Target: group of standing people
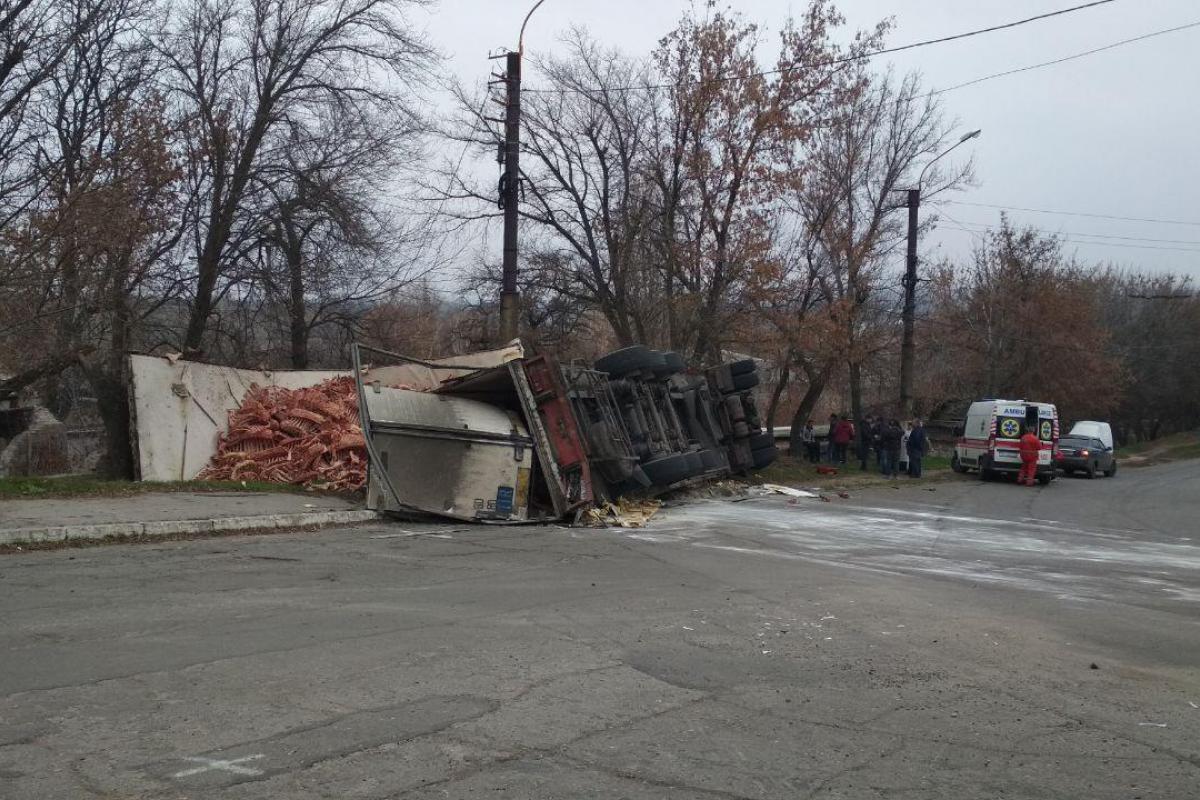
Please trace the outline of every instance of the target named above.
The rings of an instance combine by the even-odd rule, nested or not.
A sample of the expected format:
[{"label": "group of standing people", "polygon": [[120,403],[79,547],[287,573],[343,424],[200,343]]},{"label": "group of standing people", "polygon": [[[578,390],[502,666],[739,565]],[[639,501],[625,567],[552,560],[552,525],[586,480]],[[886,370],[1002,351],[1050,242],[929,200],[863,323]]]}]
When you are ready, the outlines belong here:
[{"label": "group of standing people", "polygon": [[[849,418],[830,414],[828,459],[833,464],[846,464],[851,445],[854,445],[861,470],[866,472],[872,453],[878,467],[883,475],[897,478],[902,472],[913,478],[920,478],[922,474],[922,461],[929,451],[929,440],[921,419],[916,419],[903,425],[896,419],[887,420],[883,417],[868,416],[856,426]],[[812,463],[820,462],[820,444],[810,419],[801,434],[801,442],[805,447],[808,460]]]}]

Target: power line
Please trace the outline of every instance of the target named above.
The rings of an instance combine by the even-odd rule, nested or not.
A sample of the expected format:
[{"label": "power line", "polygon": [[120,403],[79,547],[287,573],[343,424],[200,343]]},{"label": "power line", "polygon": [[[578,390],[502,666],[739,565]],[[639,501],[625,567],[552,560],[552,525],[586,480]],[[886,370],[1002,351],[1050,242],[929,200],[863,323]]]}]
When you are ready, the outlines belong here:
[{"label": "power line", "polygon": [[[1049,229],[1035,226],[1021,225],[1020,228],[1056,235],[1084,237],[1125,241],[1154,243],[1161,244],[1174,244],[1195,246],[1200,248],[1200,240],[1183,240],[1113,235]],[[942,214],[960,225],[971,225],[983,227],[992,230],[996,228],[989,223],[982,223],[969,220],[965,222],[951,218],[943,210]]]},{"label": "power line", "polygon": [[875,57],[968,38],[1013,28],[1039,21],[1089,9],[1110,3],[1116,0],[1095,0],[1087,3],[1010,22],[951,35],[829,60],[810,65],[796,65],[738,75],[722,76],[700,80],[618,87],[569,87],[534,89],[529,87],[523,90],[527,93],[598,93],[639,91],[674,88],[699,84],[723,83],[781,74],[804,68],[808,69],[835,66],[871,59]]},{"label": "power line", "polygon": [[[1169,341],[1158,341],[1137,343],[1109,341],[1109,346],[1123,353],[1134,351],[1167,351],[1176,349],[1182,344],[1200,344],[1200,336],[1175,336]],[[1051,343],[1044,337],[1027,337],[1015,333],[1005,334],[1005,339],[1010,342],[1037,345],[1042,349],[1092,354],[1096,352],[1096,347],[1091,344],[1076,344],[1062,341]],[[926,314],[921,314],[916,318],[919,323],[961,334],[962,322],[958,320]],[[901,317],[901,313],[891,309],[876,309],[874,313],[895,321]],[[1177,299],[1190,299],[1182,296]],[[956,335],[956,340],[962,337]]]},{"label": "power line", "polygon": [[[1087,236],[1087,234],[1071,234],[1067,232],[1056,232],[1033,228],[1038,231],[1062,236],[1066,243],[1145,250],[1168,251],[1200,254],[1200,247],[1193,248],[1150,245],[1127,244],[1108,241],[1096,241],[1080,238],[1071,238],[1075,236]],[[974,236],[984,232],[999,230],[996,227],[974,223],[965,223],[977,227],[977,230],[969,230],[963,226],[956,229]]]},{"label": "power line", "polygon": [[946,204],[960,205],[1005,210],[1030,212],[1111,220],[1200,227],[1200,222],[1193,221],[1132,217],[1095,213],[1054,210],[990,204],[962,201],[944,200]]},{"label": "power line", "polygon": [[1200,20],[1171,28],[1155,31],[1139,36],[1123,40],[1082,52],[1048,61],[995,73],[952,86],[927,92],[924,97],[935,96],[998,78],[1052,66],[1096,54],[1130,44],[1156,37],[1200,26]]}]

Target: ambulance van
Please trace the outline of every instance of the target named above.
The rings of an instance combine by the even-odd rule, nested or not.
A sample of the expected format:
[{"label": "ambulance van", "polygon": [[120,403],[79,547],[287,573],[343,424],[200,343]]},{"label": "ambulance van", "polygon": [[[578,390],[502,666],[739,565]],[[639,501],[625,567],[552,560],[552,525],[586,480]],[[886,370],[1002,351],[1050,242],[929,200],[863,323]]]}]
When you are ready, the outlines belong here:
[{"label": "ambulance van", "polygon": [[1037,480],[1044,485],[1054,478],[1053,451],[1060,434],[1058,411],[1053,404],[1014,400],[984,400],[970,404],[964,424],[960,430],[951,462],[952,470],[961,473],[976,469],[982,480],[989,480],[1005,472],[1017,473],[1020,468],[1019,440],[1027,428],[1036,433],[1041,443],[1038,460]]}]

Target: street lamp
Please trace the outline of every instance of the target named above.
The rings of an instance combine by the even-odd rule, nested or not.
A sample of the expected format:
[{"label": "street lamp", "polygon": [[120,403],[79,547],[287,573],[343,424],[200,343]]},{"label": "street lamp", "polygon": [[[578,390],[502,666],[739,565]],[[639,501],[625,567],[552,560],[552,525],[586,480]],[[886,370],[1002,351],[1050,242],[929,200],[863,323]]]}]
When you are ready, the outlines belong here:
[{"label": "street lamp", "polygon": [[924,178],[929,169],[939,160],[966,142],[981,135],[981,128],[963,135],[956,143],[929,161],[919,175],[916,188],[907,190],[908,226],[906,269],[903,284],[905,292],[902,316],[903,326],[900,365],[900,408],[903,417],[910,417],[913,411],[912,379],[913,375],[915,303],[917,279],[917,241],[919,221],[918,215]]},{"label": "street lamp", "polygon": [[940,159],[968,141],[979,137],[983,131],[980,128],[963,135],[956,143],[938,155],[929,162],[927,164],[920,174],[917,184],[919,191],[924,179],[926,172]]},{"label": "street lamp", "polygon": [[504,160],[504,170],[500,185],[500,203],[504,213],[502,280],[500,299],[500,344],[506,344],[519,336],[519,301],[517,287],[519,170],[521,100],[520,99],[521,67],[523,51],[523,36],[529,19],[545,0],[538,0],[526,15],[520,29],[517,51],[506,53],[506,98]]}]

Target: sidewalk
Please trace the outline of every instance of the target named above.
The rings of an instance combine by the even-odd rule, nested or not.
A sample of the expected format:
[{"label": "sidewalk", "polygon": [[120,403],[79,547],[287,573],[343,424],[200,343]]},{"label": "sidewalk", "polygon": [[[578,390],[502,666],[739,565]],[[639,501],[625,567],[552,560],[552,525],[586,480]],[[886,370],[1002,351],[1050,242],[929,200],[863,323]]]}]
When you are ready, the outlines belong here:
[{"label": "sidewalk", "polygon": [[31,499],[0,501],[0,545],[114,537],[156,536],[331,525],[375,520],[379,516],[352,502],[337,498],[285,493],[195,492],[151,492],[126,496]]}]

